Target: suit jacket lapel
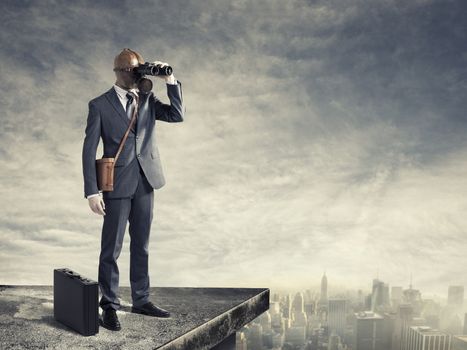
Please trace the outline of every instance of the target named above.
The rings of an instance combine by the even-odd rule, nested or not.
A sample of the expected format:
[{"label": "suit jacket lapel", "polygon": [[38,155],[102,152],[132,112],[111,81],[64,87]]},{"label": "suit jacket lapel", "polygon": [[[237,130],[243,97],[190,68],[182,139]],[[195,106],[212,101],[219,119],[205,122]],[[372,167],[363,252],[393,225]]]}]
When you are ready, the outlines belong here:
[{"label": "suit jacket lapel", "polygon": [[127,128],[129,127],[130,121],[127,116],[125,111],[120,101],[114,88],[112,87],[106,92],[106,97],[110,103],[124,122]]}]

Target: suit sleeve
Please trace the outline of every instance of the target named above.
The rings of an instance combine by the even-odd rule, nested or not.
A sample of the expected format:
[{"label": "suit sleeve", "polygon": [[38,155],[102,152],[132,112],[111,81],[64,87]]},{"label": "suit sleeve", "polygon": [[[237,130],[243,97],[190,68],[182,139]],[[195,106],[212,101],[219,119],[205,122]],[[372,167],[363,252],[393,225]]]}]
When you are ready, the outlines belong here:
[{"label": "suit sleeve", "polygon": [[83,144],[82,155],[82,160],[84,183],[84,195],[85,199],[89,195],[94,194],[99,192],[98,188],[95,163],[96,159],[96,154],[101,134],[101,120],[99,111],[92,101],[88,104],[89,110],[85,132],[85,136]]},{"label": "suit sleeve", "polygon": [[185,108],[183,103],[182,90],[181,82],[178,79],[177,84],[166,84],[167,88],[167,93],[171,104],[166,104],[162,102],[153,94],[151,94],[151,102],[154,106],[155,119],[167,122],[181,122],[184,120]]}]

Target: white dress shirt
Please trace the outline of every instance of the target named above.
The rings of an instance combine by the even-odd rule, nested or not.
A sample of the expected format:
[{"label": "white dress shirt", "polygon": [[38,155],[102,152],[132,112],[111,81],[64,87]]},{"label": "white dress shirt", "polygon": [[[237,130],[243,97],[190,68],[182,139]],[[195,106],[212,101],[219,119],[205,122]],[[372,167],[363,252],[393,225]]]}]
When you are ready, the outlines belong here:
[{"label": "white dress shirt", "polygon": [[[126,106],[128,99],[126,95],[129,91],[130,91],[137,95],[139,91],[137,88],[133,88],[129,90],[124,89],[119,86],[115,84],[113,86],[122,105],[124,110],[126,111]],[[166,83],[169,84],[173,85],[177,85],[178,83],[174,76],[172,74],[169,79]],[[88,199],[95,196],[101,195],[102,191],[99,191],[99,193],[92,194],[87,196],[86,198]]]}]

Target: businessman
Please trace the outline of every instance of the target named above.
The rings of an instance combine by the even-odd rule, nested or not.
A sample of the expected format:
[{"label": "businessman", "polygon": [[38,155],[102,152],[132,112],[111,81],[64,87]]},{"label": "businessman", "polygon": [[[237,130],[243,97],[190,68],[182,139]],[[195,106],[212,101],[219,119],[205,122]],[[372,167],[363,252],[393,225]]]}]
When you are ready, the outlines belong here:
[{"label": "businessman", "polygon": [[[120,330],[121,326],[116,312],[120,307],[120,301],[117,295],[119,284],[119,272],[117,261],[121,251],[124,235],[128,220],[130,239],[130,278],[132,302],[131,312],[157,317],[170,317],[170,312],[153,304],[149,299],[148,248],[154,205],[154,190],[164,186],[165,181],[156,140],[156,120],[174,123],[183,121],[185,109],[183,104],[181,82],[176,80],[173,74],[169,76],[156,76],[165,80],[170,104],[162,103],[153,92],[145,93],[139,91],[137,87],[137,76],[132,69],[144,63],[141,55],[125,47],[114,59],[115,83],[108,91],[90,101],[82,153],[84,184],[84,194],[92,211],[103,216],[98,278],[101,295],[99,304],[103,311],[100,321],[101,325],[110,330]],[[115,164],[114,171],[114,191],[99,191],[97,181],[95,164],[97,148],[101,137],[103,144],[103,157],[115,157],[121,140],[129,126],[131,117],[137,102],[139,107],[136,121]],[[163,66],[168,63],[155,61]]]}]

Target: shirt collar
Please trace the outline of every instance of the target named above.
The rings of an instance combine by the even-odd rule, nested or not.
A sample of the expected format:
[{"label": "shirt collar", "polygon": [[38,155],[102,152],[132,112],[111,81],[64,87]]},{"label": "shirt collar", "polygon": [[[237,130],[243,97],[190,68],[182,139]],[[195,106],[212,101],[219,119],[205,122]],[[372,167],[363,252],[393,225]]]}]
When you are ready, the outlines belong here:
[{"label": "shirt collar", "polygon": [[116,92],[119,96],[121,98],[126,98],[126,94],[130,91],[138,95],[139,90],[137,88],[133,88],[129,90],[126,90],[122,88],[115,84],[113,86]]}]

